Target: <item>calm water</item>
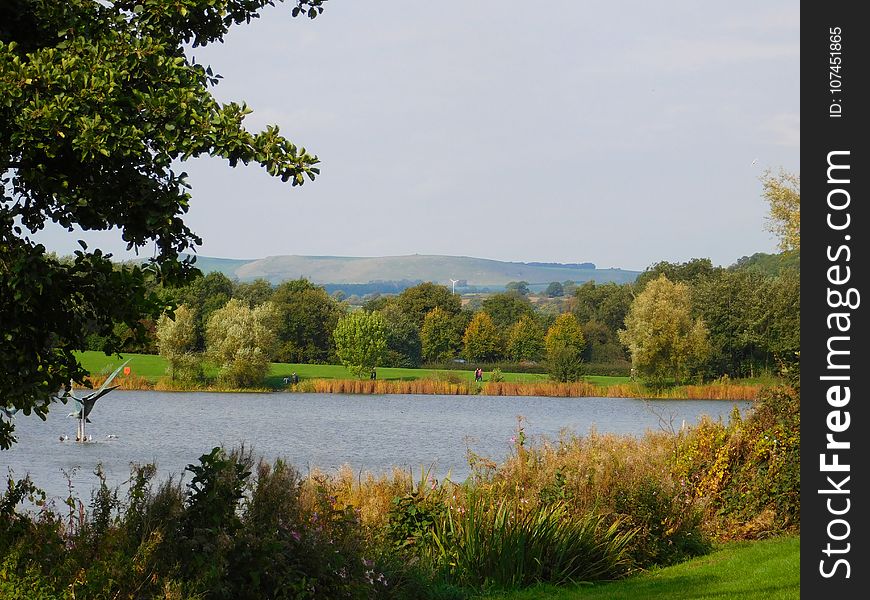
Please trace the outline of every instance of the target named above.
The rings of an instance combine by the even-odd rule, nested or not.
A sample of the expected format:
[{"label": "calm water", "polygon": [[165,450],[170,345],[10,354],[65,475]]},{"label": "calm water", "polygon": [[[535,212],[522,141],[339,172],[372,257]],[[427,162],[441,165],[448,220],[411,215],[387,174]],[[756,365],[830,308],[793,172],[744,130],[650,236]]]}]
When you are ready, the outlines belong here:
[{"label": "calm water", "polygon": [[184,468],[216,445],[233,446],[242,442],[268,460],[283,457],[304,473],[312,466],[329,472],[346,463],[356,471],[387,472],[393,465],[420,472],[420,467],[433,465],[439,479],[449,472],[454,481],[464,480],[469,473],[465,460],[466,448],[499,461],[509,452],[518,414],[525,418],[525,432],[530,439],[557,438],[562,431],[584,434],[594,427],[599,432],[639,435],[671,423],[675,428],[695,424],[702,414],[725,420],[735,404],[744,412],[752,405],[748,402],[689,400],[646,401],[633,399],[396,395],[169,393],[116,390],[101,399],[94,408],[88,430],[94,442],[83,444],[58,440],[61,435],[75,436],[75,421],[67,416],[72,406],[55,405],[46,422],[21,415],[16,418],[17,444],[10,450],[0,452],[0,465],[7,464],[19,478],[28,472],[51,497],[66,497],[67,489],[63,471],[74,471],[73,482],[80,497],[87,499],[96,480],[91,471],[101,461],[112,485],[122,484],[129,475],[129,463],[155,462],[162,477],[182,474]]}]

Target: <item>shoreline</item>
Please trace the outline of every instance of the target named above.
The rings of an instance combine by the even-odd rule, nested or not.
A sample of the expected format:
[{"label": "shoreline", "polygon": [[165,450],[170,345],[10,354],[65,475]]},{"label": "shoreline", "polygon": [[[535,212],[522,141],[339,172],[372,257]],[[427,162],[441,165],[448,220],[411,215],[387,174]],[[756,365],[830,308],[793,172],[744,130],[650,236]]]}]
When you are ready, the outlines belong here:
[{"label": "shoreline", "polygon": [[[244,388],[228,388],[217,385],[197,384],[191,385],[172,381],[165,377],[153,381],[138,375],[116,379],[120,389],[131,390],[171,392],[249,393],[325,393],[371,395],[404,394],[419,395],[518,396],[553,397],[591,397],[648,399],[754,401],[765,386],[760,384],[716,383],[677,386],[655,390],[637,383],[625,384],[598,385],[583,381],[568,383],[548,382],[485,382],[481,384],[430,379],[405,380],[305,379],[294,385],[280,387]],[[97,376],[88,378],[94,387],[98,387],[105,378]]]}]

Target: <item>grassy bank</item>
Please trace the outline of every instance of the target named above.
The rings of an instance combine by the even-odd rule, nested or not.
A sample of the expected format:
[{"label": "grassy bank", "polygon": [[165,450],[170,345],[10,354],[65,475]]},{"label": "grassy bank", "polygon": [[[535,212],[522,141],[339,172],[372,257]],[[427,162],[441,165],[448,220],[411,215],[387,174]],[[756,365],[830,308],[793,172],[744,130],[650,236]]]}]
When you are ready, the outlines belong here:
[{"label": "grassy bank", "polygon": [[656,570],[615,582],[563,587],[539,586],[521,591],[480,596],[478,600],[667,600],[714,598],[722,600],[733,599],[761,598],[773,600],[790,600],[800,597],[800,536],[789,536],[754,542],[734,542],[723,545],[712,553],[677,565]]},{"label": "grassy bank", "polygon": [[[657,389],[651,389],[627,377],[587,375],[582,381],[571,383],[552,382],[546,375],[530,373],[501,373],[502,381],[492,381],[492,373],[484,372],[484,384],[475,384],[473,371],[397,368],[377,368],[378,380],[350,378],[348,370],[339,365],[272,363],[262,388],[242,391],[262,391],[283,390],[299,392],[369,394],[424,394],[571,397],[611,397],[677,399],[754,400],[764,385],[775,383],[759,380],[723,381],[699,385],[688,385]],[[152,389],[164,391],[234,391],[209,383],[189,385],[171,381],[166,377],[166,361],[158,355],[128,354],[120,358],[97,352],[84,352],[79,355],[83,365],[92,375],[96,383],[125,360],[130,359],[131,374],[118,380],[124,389]],[[205,374],[207,381],[215,381],[219,370],[213,365],[206,365]],[[294,372],[300,379],[299,385],[287,386],[282,382]]]}]

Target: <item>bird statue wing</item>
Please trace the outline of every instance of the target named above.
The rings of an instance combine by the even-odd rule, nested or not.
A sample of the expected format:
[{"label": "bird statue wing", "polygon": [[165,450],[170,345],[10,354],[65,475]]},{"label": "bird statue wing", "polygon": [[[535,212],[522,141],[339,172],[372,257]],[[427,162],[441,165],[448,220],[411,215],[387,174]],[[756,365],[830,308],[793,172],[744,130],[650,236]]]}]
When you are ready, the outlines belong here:
[{"label": "bird statue wing", "polygon": [[103,396],[111,391],[121,386],[118,385],[108,387],[101,387],[100,389],[84,398],[83,404],[85,412],[85,417],[87,418],[93,408],[96,401]]},{"label": "bird statue wing", "polygon": [[113,380],[124,367],[129,363],[131,359],[128,359],[119,366],[116,369],[103,383],[100,388],[98,388],[97,392],[101,392],[103,389],[108,387]]},{"label": "bird statue wing", "polygon": [[111,386],[109,385],[122,369],[129,363],[131,359],[127,359],[112,372],[102,384],[99,388],[87,395],[82,400],[85,412],[86,419],[93,407],[95,402],[101,397],[111,391],[120,387],[119,385]]}]

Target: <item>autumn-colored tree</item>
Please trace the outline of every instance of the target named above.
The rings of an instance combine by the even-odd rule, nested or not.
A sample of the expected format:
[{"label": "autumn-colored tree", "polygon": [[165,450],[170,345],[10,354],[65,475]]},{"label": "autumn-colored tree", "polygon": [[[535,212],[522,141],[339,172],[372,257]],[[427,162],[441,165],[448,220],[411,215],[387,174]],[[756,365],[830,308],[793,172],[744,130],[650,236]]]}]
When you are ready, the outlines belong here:
[{"label": "autumn-colored tree", "polygon": [[692,317],[692,305],[689,287],[681,282],[673,283],[663,275],[649,283],[633,302],[625,320],[626,328],[619,332],[620,339],[630,349],[632,364],[640,376],[657,385],[672,381],[678,383],[686,381],[707,357],[710,351],[707,328],[703,321]]},{"label": "autumn-colored tree", "polygon": [[492,362],[501,357],[501,342],[499,333],[492,319],[486,312],[480,311],[475,314],[466,329],[463,338],[465,358],[473,361]]},{"label": "autumn-colored tree", "polygon": [[511,359],[517,361],[538,361],[544,353],[544,332],[541,326],[533,316],[524,315],[509,329],[507,342],[508,354]]}]

